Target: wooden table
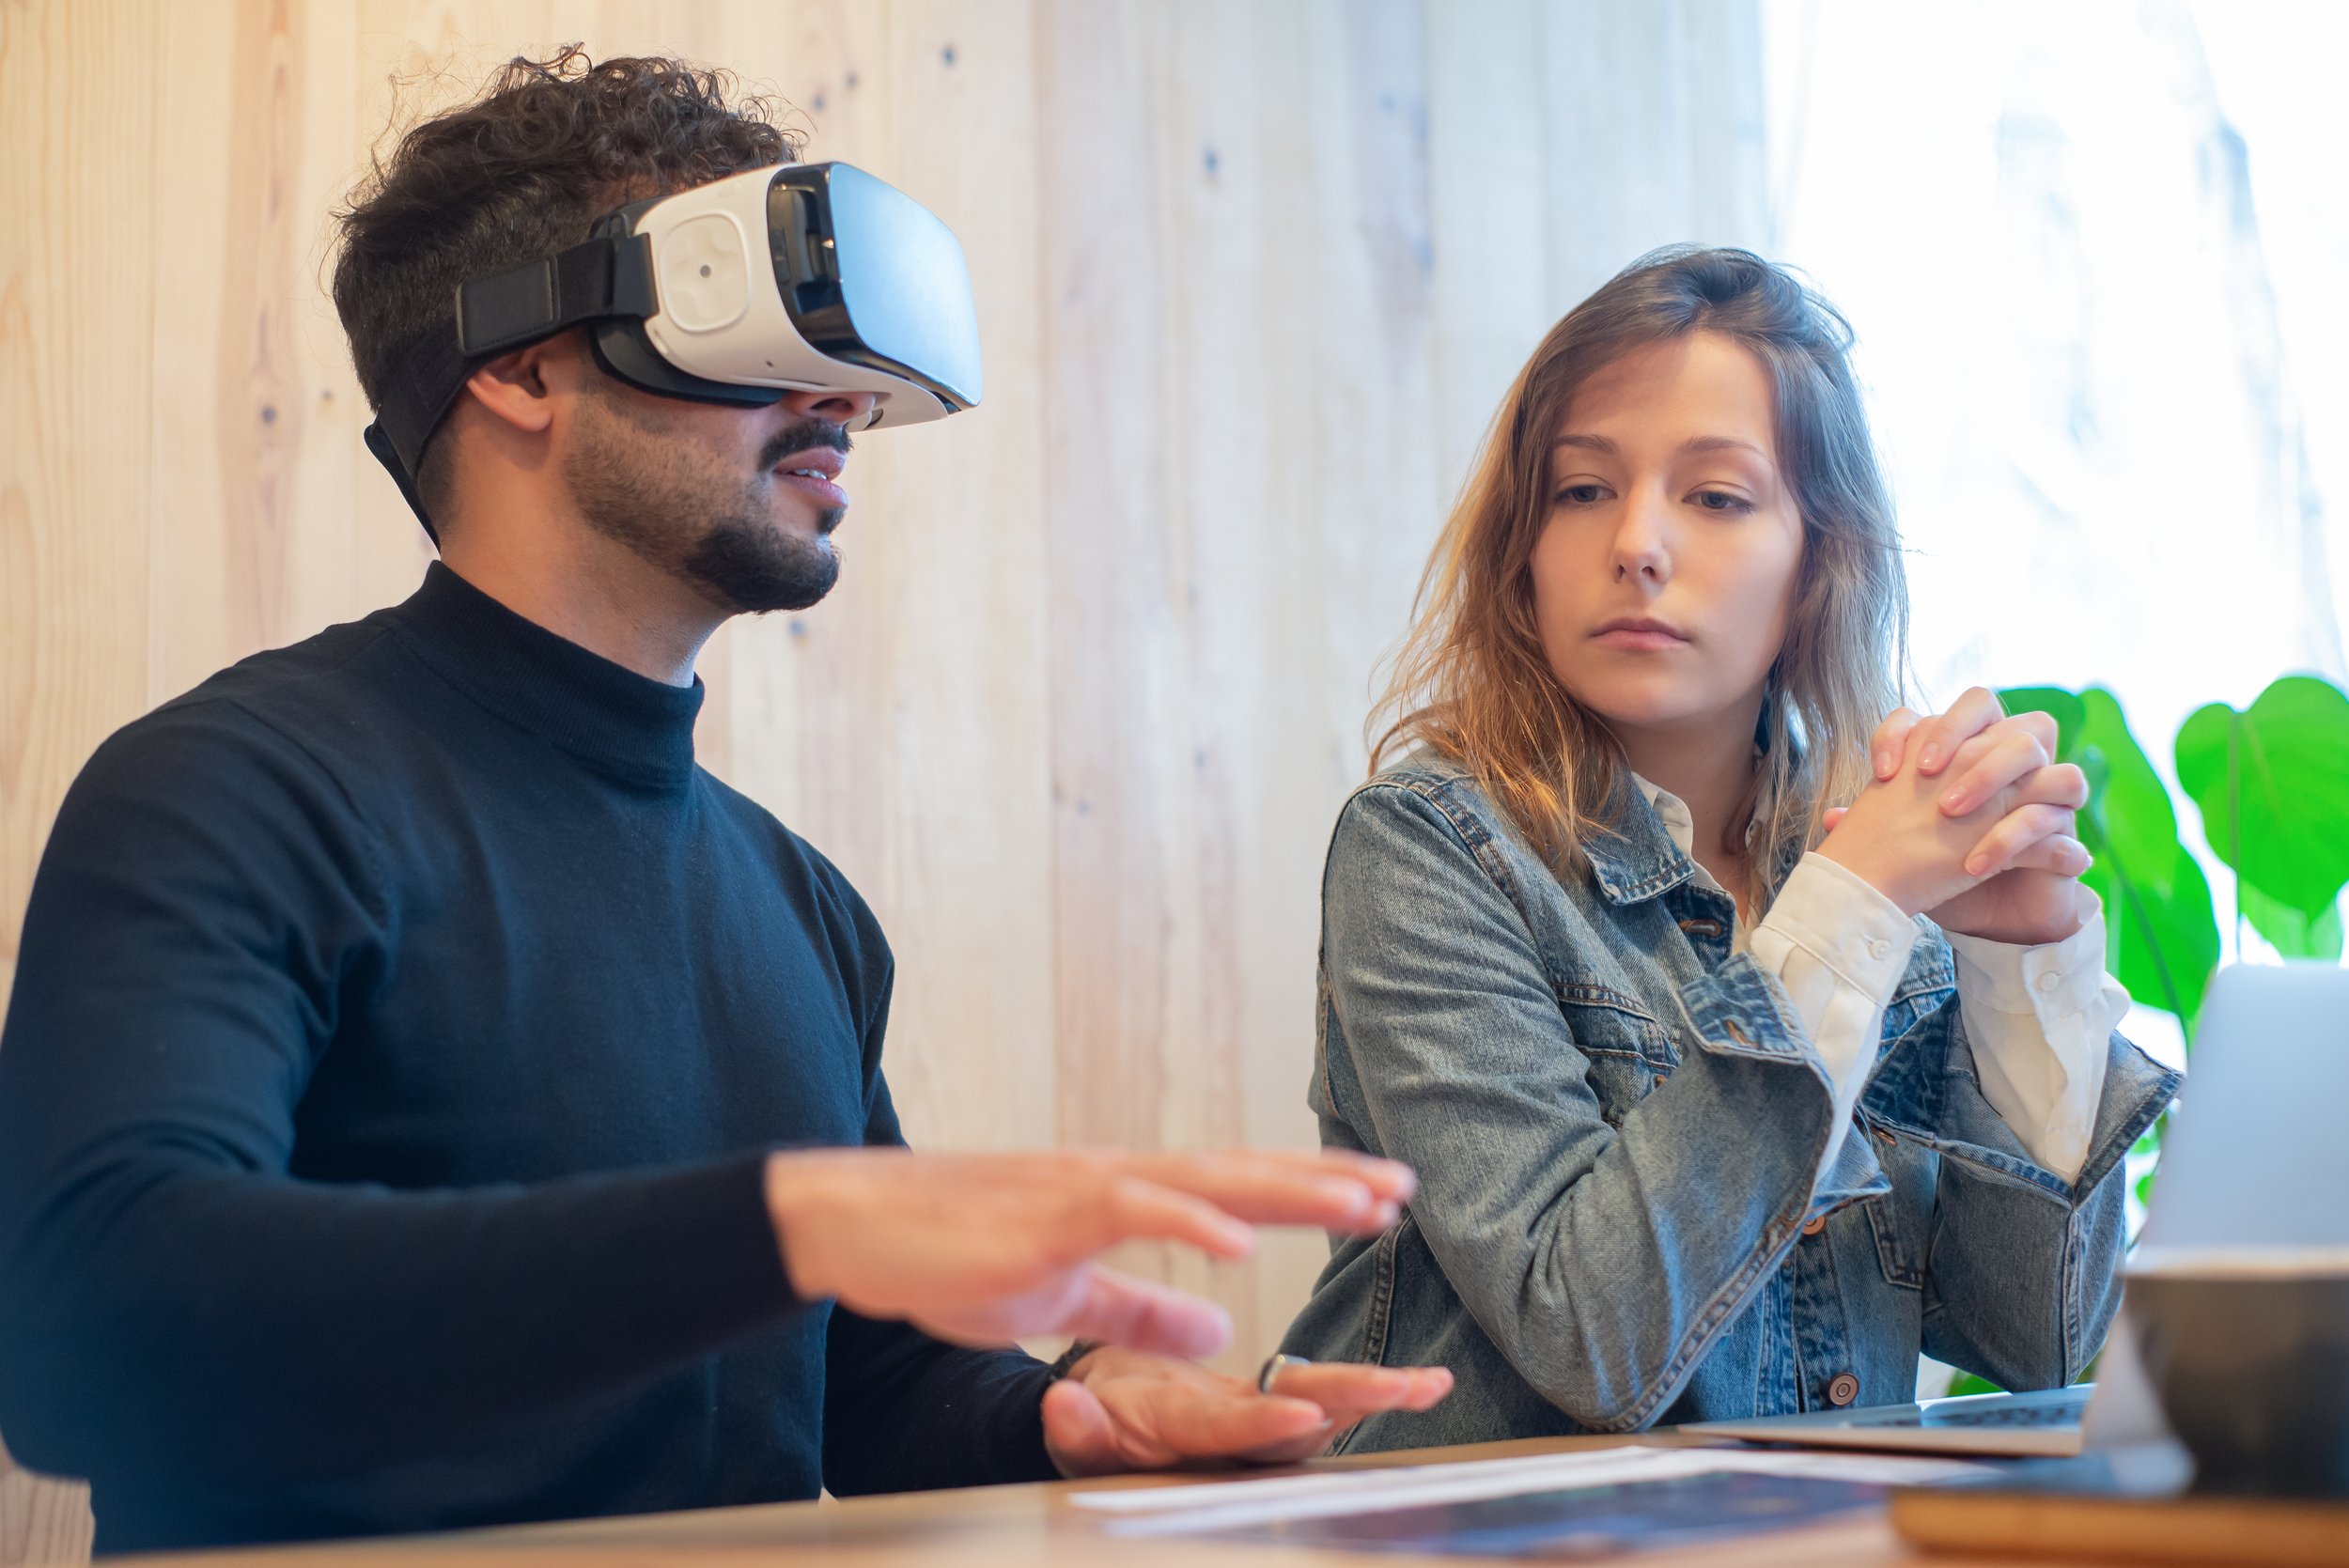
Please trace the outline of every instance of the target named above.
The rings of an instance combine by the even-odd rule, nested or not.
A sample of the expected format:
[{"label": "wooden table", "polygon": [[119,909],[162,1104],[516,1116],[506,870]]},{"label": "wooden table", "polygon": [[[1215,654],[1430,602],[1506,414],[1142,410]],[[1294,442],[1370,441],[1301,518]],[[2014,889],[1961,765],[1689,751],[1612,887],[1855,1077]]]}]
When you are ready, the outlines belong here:
[{"label": "wooden table", "polygon": [[[1067,1504],[1073,1492],[1109,1487],[1181,1485],[1228,1475],[1194,1478],[1135,1477],[581,1521],[396,1540],[125,1560],[197,1568],[381,1568],[409,1561],[436,1568],[536,1568],[577,1564],[591,1568],[932,1568],[939,1564],[1032,1565],[1035,1568],[1091,1568],[1105,1562],[1151,1568],[1179,1563],[1214,1568],[1455,1567],[1484,1560],[1342,1552],[1191,1541],[1134,1542],[1104,1536],[1099,1516]],[[1987,1568],[1990,1560],[1913,1556],[1877,1515],[1826,1527],[1766,1534],[1718,1546],[1624,1560],[1661,1568],[1869,1568],[1893,1563],[1914,1568]],[[1556,1452],[1619,1446],[1626,1441],[1674,1442],[1661,1435],[1642,1439],[1590,1438],[1547,1439],[1320,1462],[1315,1467],[1347,1467]],[[1998,1559],[2002,1568],[2018,1568],[2018,1559]]]}]

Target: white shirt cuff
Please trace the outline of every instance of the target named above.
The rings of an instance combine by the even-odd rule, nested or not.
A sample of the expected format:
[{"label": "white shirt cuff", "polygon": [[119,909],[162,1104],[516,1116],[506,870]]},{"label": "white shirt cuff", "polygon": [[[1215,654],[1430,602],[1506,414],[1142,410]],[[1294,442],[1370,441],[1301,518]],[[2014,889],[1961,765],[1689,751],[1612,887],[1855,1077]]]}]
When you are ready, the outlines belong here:
[{"label": "white shirt cuff", "polygon": [[1832,1122],[1818,1167],[1822,1177],[1832,1167],[1876,1055],[1883,1014],[1906,968],[1919,929],[1888,898],[1846,869],[1813,853],[1797,863],[1750,941],[1752,959],[1778,977],[1832,1087]]},{"label": "white shirt cuff", "polygon": [[1959,995],[1983,1094],[2035,1160],[2068,1180],[2078,1175],[2092,1140],[2108,1063],[2109,1034],[2128,1008],[2126,992],[2104,974],[2106,928],[2100,910],[2079,931],[2059,942],[2027,947],[1946,932],[1956,960]]},{"label": "white shirt cuff", "polygon": [[2106,937],[2101,910],[2073,935],[2058,942],[2033,946],[2012,944],[1945,931],[1957,962],[1961,986],[1968,1000],[1977,1000],[2000,1013],[2031,1017],[2044,1022],[2085,1012],[2103,988]]},{"label": "white shirt cuff", "polygon": [[1757,931],[1774,931],[1812,956],[1879,1010],[1887,1006],[1906,970],[1919,931],[1915,924],[1877,889],[1836,862],[1813,852],[1805,855],[1788,877]]}]

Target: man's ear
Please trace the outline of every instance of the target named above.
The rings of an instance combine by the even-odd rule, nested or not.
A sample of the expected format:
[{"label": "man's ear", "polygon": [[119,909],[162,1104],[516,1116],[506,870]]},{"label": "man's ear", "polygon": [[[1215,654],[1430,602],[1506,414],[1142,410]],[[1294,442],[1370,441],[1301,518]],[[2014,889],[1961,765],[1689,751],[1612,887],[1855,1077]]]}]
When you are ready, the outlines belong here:
[{"label": "man's ear", "polygon": [[572,348],[563,334],[524,347],[492,360],[474,371],[464,385],[490,414],[520,432],[543,433],[552,424],[554,393],[569,384],[568,365]]}]

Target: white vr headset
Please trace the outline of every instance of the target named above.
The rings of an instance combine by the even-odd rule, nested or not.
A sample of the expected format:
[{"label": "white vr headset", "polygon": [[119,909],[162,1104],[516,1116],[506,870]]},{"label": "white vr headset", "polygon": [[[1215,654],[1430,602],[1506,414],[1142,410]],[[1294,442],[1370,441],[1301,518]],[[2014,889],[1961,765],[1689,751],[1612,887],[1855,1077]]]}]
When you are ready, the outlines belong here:
[{"label": "white vr headset", "polygon": [[582,325],[605,372],[650,393],[706,402],[770,406],[790,390],[872,392],[879,398],[865,427],[935,420],[980,402],[982,376],[974,305],[961,247],[943,222],[904,194],[850,165],[837,163],[761,167],[621,209],[599,221],[587,241],[560,253],[462,285],[452,322],[417,343],[395,369],[366,441],[435,538],[413,480],[422,451],[474,371],[493,357]]}]

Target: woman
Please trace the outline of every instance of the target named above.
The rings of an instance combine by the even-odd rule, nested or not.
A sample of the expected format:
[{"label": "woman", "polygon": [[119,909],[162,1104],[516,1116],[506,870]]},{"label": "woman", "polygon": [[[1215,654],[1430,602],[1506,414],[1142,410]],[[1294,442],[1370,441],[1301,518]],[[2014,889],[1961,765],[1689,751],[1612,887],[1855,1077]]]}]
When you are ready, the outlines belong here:
[{"label": "woman", "polygon": [[2086,792],[2077,768],[2047,766],[2056,733],[2046,714],[2005,717],[1984,691],[1923,722],[1896,706],[1906,605],[1891,508],[1849,368],[1843,318],[1784,272],[1740,250],[1658,251],[1613,279],[1552,330],[1509,392],[1473,478],[1439,544],[1393,684],[1377,772],[1341,811],[1326,863],[1315,1106],[1325,1142],[1408,1161],[1423,1183],[1404,1219],[1376,1239],[1342,1239],[1283,1348],[1304,1357],[1450,1366],[1458,1389],[1434,1412],[1373,1416],[1346,1445],[1364,1451],[1910,1400],[1920,1349],[2018,1389],[2073,1381],[2097,1351],[2113,1309],[2123,1221],[2123,1154],[2172,1094],[2175,1079],[2111,1032],[2128,999],[2103,976],[2103,925],[2072,819]]}]

